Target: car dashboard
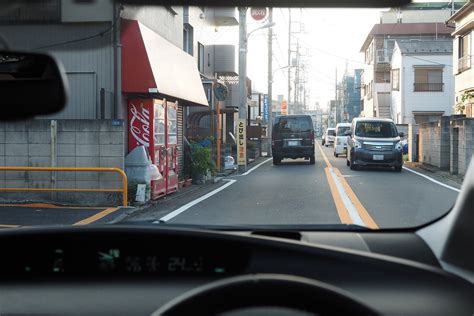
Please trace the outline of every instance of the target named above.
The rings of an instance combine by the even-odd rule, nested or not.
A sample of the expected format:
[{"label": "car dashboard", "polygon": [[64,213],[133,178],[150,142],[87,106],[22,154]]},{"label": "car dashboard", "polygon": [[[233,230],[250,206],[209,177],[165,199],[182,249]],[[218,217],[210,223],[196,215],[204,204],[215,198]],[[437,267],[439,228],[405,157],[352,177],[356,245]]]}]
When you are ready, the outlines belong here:
[{"label": "car dashboard", "polygon": [[0,306],[2,315],[68,315],[80,313],[90,315],[149,315],[164,304],[189,290],[217,280],[239,275],[270,273],[307,277],[347,291],[382,315],[473,315],[473,285],[469,282],[442,270],[431,250],[416,234],[408,232],[334,232],[216,231],[157,227],[117,226],[73,228],[40,228],[4,230],[0,232],[3,254],[0,263]]}]

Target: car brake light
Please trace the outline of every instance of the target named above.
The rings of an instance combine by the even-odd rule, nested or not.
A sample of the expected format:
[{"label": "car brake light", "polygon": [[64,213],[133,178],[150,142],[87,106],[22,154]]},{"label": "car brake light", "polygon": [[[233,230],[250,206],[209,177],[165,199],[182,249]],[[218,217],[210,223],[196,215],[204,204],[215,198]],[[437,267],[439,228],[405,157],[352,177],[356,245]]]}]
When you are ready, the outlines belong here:
[{"label": "car brake light", "polygon": [[311,133],[310,136],[310,138],[313,146],[315,144],[314,139],[315,141],[314,133]]}]

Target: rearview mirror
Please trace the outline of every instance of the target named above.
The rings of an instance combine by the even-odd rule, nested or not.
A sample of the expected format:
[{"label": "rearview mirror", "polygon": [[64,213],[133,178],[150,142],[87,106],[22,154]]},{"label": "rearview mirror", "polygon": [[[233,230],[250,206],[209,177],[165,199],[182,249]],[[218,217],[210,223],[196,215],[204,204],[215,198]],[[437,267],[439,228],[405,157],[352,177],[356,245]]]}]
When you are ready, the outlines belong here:
[{"label": "rearview mirror", "polygon": [[344,134],[346,136],[351,136],[351,131],[350,130],[346,130]]},{"label": "rearview mirror", "polygon": [[16,52],[0,51],[0,95],[2,107],[0,115],[0,120],[15,120],[28,119],[38,115],[43,115],[52,114],[62,110],[66,104],[67,98],[67,84],[62,67],[53,57],[43,54]]}]

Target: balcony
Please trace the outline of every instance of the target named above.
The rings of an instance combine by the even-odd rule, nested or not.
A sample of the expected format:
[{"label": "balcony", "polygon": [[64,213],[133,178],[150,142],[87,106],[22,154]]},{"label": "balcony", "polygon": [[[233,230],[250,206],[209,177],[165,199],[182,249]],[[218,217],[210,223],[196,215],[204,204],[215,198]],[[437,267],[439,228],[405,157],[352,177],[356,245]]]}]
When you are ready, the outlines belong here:
[{"label": "balcony", "polygon": [[444,83],[414,83],[414,91],[417,92],[441,92],[443,91]]},{"label": "balcony", "polygon": [[458,60],[458,73],[460,73],[471,68],[472,60],[472,55],[467,55],[460,58]]}]

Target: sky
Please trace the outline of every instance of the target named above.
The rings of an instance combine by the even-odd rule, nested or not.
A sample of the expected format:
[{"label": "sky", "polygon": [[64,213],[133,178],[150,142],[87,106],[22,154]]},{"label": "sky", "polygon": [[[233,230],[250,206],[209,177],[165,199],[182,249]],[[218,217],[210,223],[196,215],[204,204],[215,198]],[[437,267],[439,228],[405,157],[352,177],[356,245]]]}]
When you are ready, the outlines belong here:
[{"label": "sky", "polygon": [[[364,67],[363,54],[359,52],[364,41],[374,24],[379,23],[381,9],[332,9],[292,8],[292,28],[298,31],[300,21],[303,26],[303,32],[292,34],[292,43],[300,43],[300,51],[304,52],[309,68],[308,82],[307,87],[310,91],[307,103],[312,107],[317,101],[323,109],[335,95],[335,73],[337,68],[338,81],[340,80],[346,68],[346,61],[348,71]],[[247,73],[253,84],[253,89],[263,93],[267,93],[267,39],[268,29],[263,29],[255,32],[250,36],[248,44],[248,52]],[[287,66],[288,62],[288,24],[289,10],[285,8],[273,8],[273,21],[277,24],[272,28],[275,35],[273,46],[273,70]],[[287,99],[287,83],[288,69],[274,71],[273,99],[277,100],[277,95],[283,95]],[[220,39],[220,44],[238,44],[238,26],[219,31],[226,33]],[[268,22],[258,22],[253,20],[249,12],[247,19],[247,28],[249,32]]]}]

